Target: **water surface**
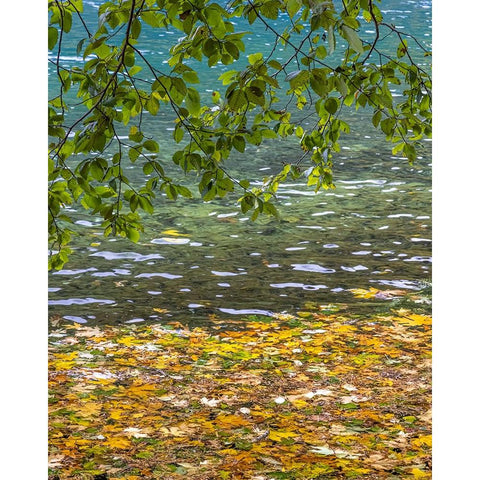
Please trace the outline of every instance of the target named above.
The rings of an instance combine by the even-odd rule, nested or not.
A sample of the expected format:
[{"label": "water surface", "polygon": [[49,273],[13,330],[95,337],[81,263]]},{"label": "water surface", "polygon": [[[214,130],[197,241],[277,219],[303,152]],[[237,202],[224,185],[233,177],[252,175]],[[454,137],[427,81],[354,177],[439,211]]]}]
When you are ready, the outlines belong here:
[{"label": "water surface", "polygon": [[[208,322],[212,315],[233,316],[245,314],[269,315],[273,312],[295,313],[309,305],[345,303],[354,311],[368,308],[372,300],[355,299],[350,290],[358,288],[398,289],[410,292],[420,290],[431,275],[431,148],[427,141],[418,162],[411,167],[405,158],[392,157],[389,147],[373,128],[367,115],[353,111],[348,116],[353,132],[344,139],[342,150],[335,158],[335,189],[315,194],[301,183],[286,183],[279,189],[277,205],[281,219],[263,218],[253,222],[240,212],[234,197],[205,203],[201,199],[170,201],[159,195],[154,215],[145,217],[145,233],[137,245],[118,238],[104,238],[99,227],[101,220],[84,214],[80,208],[72,210],[78,235],[73,242],[74,253],[63,271],[51,273],[49,279],[50,313],[72,321],[87,323],[108,322],[112,323],[177,320],[193,323]],[[248,145],[244,154],[232,155],[228,165],[233,174],[258,180],[300,155],[298,147],[288,141],[274,141],[258,147]],[[389,0],[381,3],[386,18],[429,43],[431,2],[401,2]],[[175,150],[171,135],[173,120],[169,112],[161,112],[146,125],[155,135],[161,146],[160,157],[167,161]],[[143,49],[155,62],[164,62],[173,39],[153,31]],[[262,28],[253,26],[250,40],[268,49],[272,39]],[[65,47],[65,62],[70,65],[83,61]],[[201,71],[201,75],[210,76],[232,67],[219,66]],[[88,18],[95,19],[97,1],[86,5]],[[196,180],[171,171],[188,186]],[[135,180],[141,175],[132,164],[129,172]]]}]

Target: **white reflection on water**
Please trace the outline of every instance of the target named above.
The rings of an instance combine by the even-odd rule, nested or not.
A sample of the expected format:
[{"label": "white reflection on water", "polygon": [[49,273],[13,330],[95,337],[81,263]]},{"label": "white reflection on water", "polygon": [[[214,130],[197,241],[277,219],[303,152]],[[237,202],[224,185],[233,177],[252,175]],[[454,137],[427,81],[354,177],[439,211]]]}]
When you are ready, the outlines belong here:
[{"label": "white reflection on water", "polygon": [[98,299],[87,297],[89,298],[73,298],[61,300],[49,300],[48,305],[79,305],[96,303],[101,304],[112,304],[116,303],[112,300],[104,299]]},{"label": "white reflection on water", "polygon": [[322,267],[321,265],[313,264],[292,264],[293,270],[322,273],[328,274],[329,273],[335,273],[336,271],[335,269],[331,268]]},{"label": "white reflection on water", "polygon": [[151,243],[157,244],[170,245],[182,244],[186,244],[190,242],[190,239],[184,238],[172,238],[162,237],[164,238],[159,238],[151,240]]},{"label": "white reflection on water", "polygon": [[126,259],[132,260],[136,262],[145,261],[155,259],[163,259],[164,257],[159,254],[155,254],[143,255],[139,253],[131,251],[127,252],[100,251],[95,253],[89,256],[102,257],[107,260],[111,260]]},{"label": "white reflection on water", "polygon": [[175,279],[184,277],[181,275],[177,275],[166,273],[161,273],[154,272],[150,273],[144,273],[136,275],[135,278],[145,278],[160,277],[170,279]]},{"label": "white reflection on water", "polygon": [[224,313],[235,315],[259,315],[272,316],[273,312],[267,310],[255,309],[238,309],[222,308],[218,308],[218,310]]},{"label": "white reflection on water", "polygon": [[72,316],[66,315],[68,316],[63,316],[64,319],[72,321],[78,323],[87,323],[87,320],[82,317],[76,316]]},{"label": "white reflection on water", "polygon": [[325,285],[307,285],[302,283],[290,282],[286,282],[288,283],[284,283],[270,284],[271,287],[276,288],[300,288],[304,290],[316,290],[329,288]]},{"label": "white reflection on water", "polygon": [[347,267],[342,265],[341,268],[342,270],[350,272],[362,271],[363,270],[368,270],[368,267],[362,266],[364,265],[359,265],[352,267]]},{"label": "white reflection on water", "polygon": [[93,267],[86,269],[79,269],[69,270],[67,269],[53,272],[52,274],[55,275],[75,275],[91,271],[97,271],[97,268]]},{"label": "white reflection on water", "polygon": [[226,276],[232,276],[245,275],[246,273],[247,272],[233,273],[235,272],[222,271],[218,271],[212,270],[211,272],[213,275],[225,277]]}]

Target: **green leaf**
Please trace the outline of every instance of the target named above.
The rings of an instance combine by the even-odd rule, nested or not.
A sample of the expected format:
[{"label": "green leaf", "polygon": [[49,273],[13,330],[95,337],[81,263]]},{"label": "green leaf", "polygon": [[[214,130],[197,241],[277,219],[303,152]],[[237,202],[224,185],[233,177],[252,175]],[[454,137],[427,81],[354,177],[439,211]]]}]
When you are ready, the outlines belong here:
[{"label": "green leaf", "polygon": [[333,28],[332,26],[329,26],[328,31],[328,54],[330,55],[334,52],[336,45],[336,41],[334,33]]},{"label": "green leaf", "polygon": [[151,26],[155,28],[159,27],[160,25],[159,17],[157,16],[156,12],[148,11],[142,11],[141,16],[142,20],[144,21]]},{"label": "green leaf", "polygon": [[127,237],[127,238],[133,242],[137,243],[138,242],[140,238],[140,234],[136,229],[132,227],[128,227],[126,231]]},{"label": "green leaf", "polygon": [[372,124],[376,127],[378,127],[379,124],[382,116],[382,112],[379,110],[375,112],[375,113],[372,117]]},{"label": "green leaf", "polygon": [[219,47],[218,43],[214,41],[211,37],[208,37],[204,42],[202,46],[202,51],[205,56],[210,57],[216,53],[218,52]]},{"label": "green leaf", "polygon": [[403,151],[405,144],[404,142],[400,142],[392,148],[392,154],[395,155],[400,152]]},{"label": "green leaf", "polygon": [[338,99],[331,97],[329,97],[325,102],[325,104],[324,105],[327,112],[333,115],[337,111],[339,104],[339,103]]},{"label": "green leaf", "polygon": [[263,60],[263,54],[259,52],[257,53],[256,53],[248,55],[248,62],[252,65],[253,65],[258,62]]},{"label": "green leaf", "polygon": [[157,152],[159,151],[159,147],[158,143],[153,140],[146,140],[143,144],[144,147],[151,152]]},{"label": "green leaf", "polygon": [[131,28],[131,35],[133,39],[137,39],[140,35],[141,31],[141,22],[136,18],[135,18],[132,23]]},{"label": "green leaf", "polygon": [[177,188],[178,193],[184,197],[187,198],[192,198],[193,196],[190,190],[186,187],[178,185]]},{"label": "green leaf", "polygon": [[292,19],[295,15],[300,9],[302,5],[302,1],[300,0],[287,0],[286,5],[288,14]]},{"label": "green leaf", "polygon": [[187,90],[187,94],[185,99],[185,103],[188,110],[191,115],[196,116],[200,113],[201,106],[200,101],[200,97],[199,93],[196,89],[189,87]]},{"label": "green leaf", "polygon": [[69,33],[71,29],[72,23],[72,13],[68,10],[63,10],[63,15],[61,24],[61,28],[63,29],[65,33]]},{"label": "green leaf", "polygon": [[289,81],[291,88],[296,88],[300,86],[304,85],[308,82],[310,78],[310,74],[309,71],[305,70],[299,70],[292,72],[286,76],[286,80]]},{"label": "green leaf", "polygon": [[238,48],[233,42],[227,42],[229,41],[225,42],[224,46],[228,53],[236,60],[240,57],[240,52]]},{"label": "green leaf", "polygon": [[282,65],[282,64],[275,60],[270,60],[268,63],[269,66],[277,70],[281,70],[283,68]]},{"label": "green leaf", "polygon": [[355,30],[350,27],[346,25],[342,25],[341,29],[351,48],[357,53],[362,54],[364,50],[362,41]]},{"label": "green leaf", "polygon": [[180,142],[183,138],[184,134],[184,130],[182,129],[181,124],[177,124],[174,131],[173,135],[176,142],[176,143],[180,143]]},{"label": "green leaf", "polygon": [[208,24],[217,38],[222,38],[225,36],[226,30],[225,24],[220,12],[220,11],[212,6],[206,8],[205,14]]},{"label": "green leaf", "polygon": [[343,97],[346,97],[348,94],[348,89],[347,85],[343,79],[343,78],[336,77],[335,80],[336,85],[337,89]]},{"label": "green leaf", "polygon": [[133,76],[140,72],[142,69],[142,67],[137,65],[131,68],[128,73],[129,73],[130,76]]},{"label": "green leaf", "polygon": [[53,27],[48,27],[48,48],[49,50],[53,50],[57,42],[58,38],[58,32],[57,28]]},{"label": "green leaf", "polygon": [[236,150],[242,153],[245,151],[245,142],[246,144],[244,137],[239,135],[237,135],[233,137],[232,143]]},{"label": "green leaf", "polygon": [[196,72],[192,70],[190,71],[186,71],[182,73],[182,76],[185,81],[189,83],[198,83],[200,82],[197,72]]},{"label": "green leaf", "polygon": [[395,127],[396,122],[394,118],[386,118],[380,122],[381,130],[387,135],[389,135],[393,133],[394,125]]},{"label": "green leaf", "polygon": [[233,90],[227,99],[228,103],[228,104],[232,110],[237,111],[241,110],[247,103],[247,99],[244,92],[241,90]]},{"label": "green leaf", "polygon": [[147,101],[146,106],[149,113],[155,116],[157,113],[159,109],[160,104],[158,99],[152,94]]},{"label": "green leaf", "polygon": [[130,148],[128,151],[128,153],[129,157],[132,162],[132,163],[136,161],[140,154],[140,152],[135,148]]},{"label": "green leaf", "polygon": [[406,39],[402,39],[402,40],[399,44],[397,50],[397,57],[400,58],[404,57],[408,50],[407,49],[407,41]]}]

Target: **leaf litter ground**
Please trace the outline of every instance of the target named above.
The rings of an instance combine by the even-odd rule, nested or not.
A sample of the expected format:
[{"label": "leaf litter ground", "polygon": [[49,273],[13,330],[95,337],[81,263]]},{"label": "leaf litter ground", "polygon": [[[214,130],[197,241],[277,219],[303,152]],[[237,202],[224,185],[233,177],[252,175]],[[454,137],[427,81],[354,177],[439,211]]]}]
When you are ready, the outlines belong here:
[{"label": "leaf litter ground", "polygon": [[273,318],[251,318],[238,322],[226,321],[213,317],[211,328],[189,328],[180,324],[115,326],[57,325],[49,334],[49,478],[94,480],[181,479],[203,480],[226,479],[386,479],[431,478],[431,317],[399,308],[387,314],[361,318],[339,313],[299,313],[296,317],[280,314]]}]

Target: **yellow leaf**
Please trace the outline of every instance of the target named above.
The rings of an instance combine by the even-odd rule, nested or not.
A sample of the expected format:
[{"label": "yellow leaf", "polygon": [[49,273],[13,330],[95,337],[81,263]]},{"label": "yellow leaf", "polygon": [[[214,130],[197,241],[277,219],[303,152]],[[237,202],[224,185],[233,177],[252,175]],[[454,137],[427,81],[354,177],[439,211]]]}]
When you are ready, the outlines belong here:
[{"label": "yellow leaf", "polygon": [[68,370],[72,368],[75,364],[75,362],[73,361],[63,361],[59,362],[56,362],[54,365],[56,371],[63,370]]},{"label": "yellow leaf", "polygon": [[424,325],[429,325],[432,323],[432,319],[430,316],[411,313],[409,313],[404,316],[400,317],[393,318],[400,323],[407,325],[415,326]]},{"label": "yellow leaf", "polygon": [[341,334],[353,332],[357,329],[352,325],[341,325],[336,328],[337,333],[343,333]]},{"label": "yellow leaf", "polygon": [[130,396],[145,397],[150,397],[152,393],[155,389],[155,386],[148,384],[135,384],[126,389],[126,395]]},{"label": "yellow leaf", "polygon": [[161,233],[167,235],[174,236],[178,236],[187,237],[190,236],[186,234],[182,234],[177,231],[178,230],[173,229],[169,229],[169,230],[162,231]]},{"label": "yellow leaf", "polygon": [[55,354],[55,357],[60,360],[72,360],[78,357],[78,351],[74,351],[72,352],[63,354],[61,353]]},{"label": "yellow leaf", "polygon": [[295,400],[294,399],[291,403],[297,408],[303,408],[309,405],[309,403],[303,400],[299,399]]},{"label": "yellow leaf", "polygon": [[233,428],[241,426],[246,426],[251,425],[249,421],[240,416],[232,414],[233,415],[220,415],[215,419],[215,423],[224,428]]},{"label": "yellow leaf", "polygon": [[431,477],[430,473],[424,472],[417,468],[413,468],[411,472],[414,476],[416,478],[431,478]]},{"label": "yellow leaf", "polygon": [[354,293],[355,298],[373,298],[379,291],[379,290],[372,287],[371,286],[369,290],[361,289],[350,289],[351,292]]},{"label": "yellow leaf", "polygon": [[224,455],[237,455],[238,453],[238,451],[234,449],[223,449],[218,452]]},{"label": "yellow leaf", "polygon": [[168,310],[164,308],[153,308],[153,311],[160,313],[168,313]]},{"label": "yellow leaf", "polygon": [[285,431],[280,431],[276,430],[278,431],[271,431],[268,437],[270,439],[274,441],[281,441],[282,439],[295,437],[299,434],[297,432]]},{"label": "yellow leaf", "polygon": [[312,316],[312,312],[306,311],[299,311],[298,310],[297,315],[302,318],[307,318]]},{"label": "yellow leaf", "polygon": [[110,411],[110,418],[117,420],[121,418],[121,416],[125,413],[121,410],[114,410]]},{"label": "yellow leaf", "polygon": [[84,417],[89,417],[98,414],[102,408],[102,405],[97,403],[87,403],[82,405],[81,405],[79,410],[76,410],[78,414]]},{"label": "yellow leaf", "polygon": [[126,437],[115,436],[117,437],[112,437],[108,439],[103,444],[113,448],[123,449],[126,449],[130,447],[131,443],[129,439]]},{"label": "yellow leaf", "polygon": [[126,336],[128,337],[124,337],[117,340],[117,344],[118,343],[128,346],[131,346],[138,342],[136,338],[131,336]]},{"label": "yellow leaf", "polygon": [[420,436],[412,441],[412,444],[418,447],[420,447],[424,445],[430,447],[432,447],[432,435],[427,435],[423,436]]}]

